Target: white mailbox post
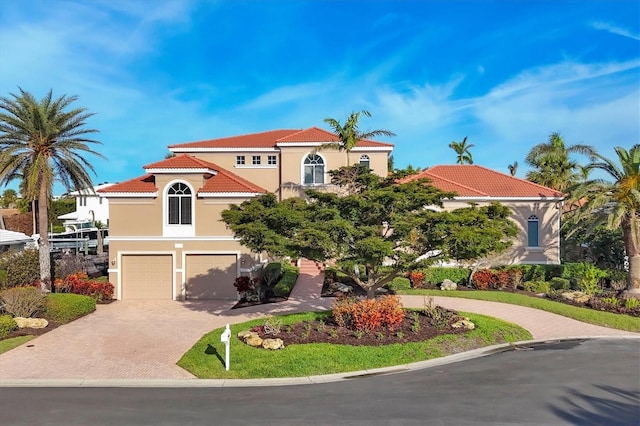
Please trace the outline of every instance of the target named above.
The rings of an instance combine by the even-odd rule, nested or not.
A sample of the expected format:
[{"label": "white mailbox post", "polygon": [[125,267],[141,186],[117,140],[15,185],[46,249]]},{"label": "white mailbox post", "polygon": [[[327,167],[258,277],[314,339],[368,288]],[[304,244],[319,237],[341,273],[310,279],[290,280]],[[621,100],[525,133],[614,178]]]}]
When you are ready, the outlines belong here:
[{"label": "white mailbox post", "polygon": [[221,340],[225,345],[225,367],[226,371],[229,371],[229,367],[230,363],[229,364],[230,348],[230,339],[231,333],[229,324],[227,324],[225,330],[222,334],[221,336]]}]

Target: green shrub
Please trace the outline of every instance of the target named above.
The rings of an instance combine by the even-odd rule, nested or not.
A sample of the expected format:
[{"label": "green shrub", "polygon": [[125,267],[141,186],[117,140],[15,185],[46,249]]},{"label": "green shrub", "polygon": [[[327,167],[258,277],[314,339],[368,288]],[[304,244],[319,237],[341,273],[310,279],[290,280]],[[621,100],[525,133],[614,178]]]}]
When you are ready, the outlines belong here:
[{"label": "green shrub", "polygon": [[567,279],[559,277],[552,277],[550,281],[550,285],[552,289],[557,290],[569,290],[571,286],[570,285],[570,281]]},{"label": "green shrub", "polygon": [[286,268],[280,280],[277,282],[273,288],[273,292],[276,297],[288,297],[296,283],[299,273],[298,268]]},{"label": "green shrub", "polygon": [[608,284],[611,288],[615,290],[620,291],[625,289],[627,284],[628,274],[626,271],[618,270],[607,270],[607,276]]},{"label": "green shrub", "polygon": [[87,296],[69,293],[51,293],[46,296],[45,303],[45,314],[51,319],[57,322],[63,323],[67,323],[96,310],[96,302],[94,298]]},{"label": "green shrub", "polygon": [[23,317],[27,318],[43,310],[44,302],[44,297],[39,288],[30,286],[28,287],[14,287],[5,289],[0,292],[0,299],[5,311],[15,317]]},{"label": "green shrub", "polygon": [[10,287],[28,285],[39,281],[40,277],[39,257],[39,253],[37,249],[25,249],[21,251],[10,250],[4,253],[0,258],[0,269],[6,270],[6,280],[3,286]]},{"label": "green shrub", "polygon": [[469,268],[455,268],[435,267],[425,269],[425,281],[434,285],[442,283],[446,278],[460,285],[466,285],[468,282],[469,276],[471,272]]},{"label": "green shrub", "polygon": [[4,339],[13,331],[18,327],[16,322],[11,315],[0,315],[0,339]]},{"label": "green shrub", "polygon": [[282,269],[281,263],[277,262],[273,262],[266,265],[262,270],[262,274],[263,280],[265,285],[269,288],[273,287],[280,277],[281,277]]},{"label": "green shrub", "polygon": [[626,300],[625,298],[624,304],[625,308],[629,309],[633,309],[639,307],[640,305],[640,300],[639,300],[635,298],[627,298]]},{"label": "green shrub", "polygon": [[405,277],[396,277],[386,286],[391,290],[399,291],[400,290],[407,290],[411,288],[411,284],[409,279]]},{"label": "green shrub", "polygon": [[545,281],[546,276],[546,272],[544,266],[540,265],[531,265],[526,269],[528,269],[524,274],[523,279],[526,281]]},{"label": "green shrub", "polygon": [[0,288],[2,288],[6,287],[7,273],[7,271],[3,269],[0,269]]},{"label": "green shrub", "polygon": [[589,263],[581,262],[576,269],[576,277],[578,288],[587,295],[595,295],[601,293],[600,283],[599,285],[601,279],[606,277],[606,272]]},{"label": "green shrub", "polygon": [[523,284],[525,292],[526,291],[537,293],[550,293],[551,289],[550,283],[545,281],[527,281]]}]

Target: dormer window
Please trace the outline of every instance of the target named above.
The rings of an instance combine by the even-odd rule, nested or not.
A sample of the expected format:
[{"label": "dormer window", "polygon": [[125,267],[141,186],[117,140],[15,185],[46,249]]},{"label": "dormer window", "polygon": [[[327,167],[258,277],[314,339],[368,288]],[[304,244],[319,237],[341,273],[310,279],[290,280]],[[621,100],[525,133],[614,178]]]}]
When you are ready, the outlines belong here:
[{"label": "dormer window", "polygon": [[305,185],[315,185],[324,184],[324,171],[325,167],[324,160],[317,154],[309,154],[304,161],[304,179],[303,181]]}]

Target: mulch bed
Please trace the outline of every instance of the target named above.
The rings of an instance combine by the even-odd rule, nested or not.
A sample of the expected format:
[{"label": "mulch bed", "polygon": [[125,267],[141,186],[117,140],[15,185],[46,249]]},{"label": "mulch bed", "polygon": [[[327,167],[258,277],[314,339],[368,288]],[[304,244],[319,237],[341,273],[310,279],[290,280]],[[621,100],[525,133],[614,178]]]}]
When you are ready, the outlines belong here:
[{"label": "mulch bed", "polygon": [[419,316],[415,317],[412,312],[407,312],[403,321],[398,327],[392,330],[386,329],[364,333],[341,327],[331,318],[324,321],[317,320],[300,322],[292,325],[285,325],[281,327],[280,332],[276,335],[265,335],[262,326],[255,327],[251,330],[258,332],[261,338],[281,338],[285,345],[313,343],[325,343],[358,346],[378,346],[398,343],[417,342],[424,341],[445,334],[464,334],[470,330],[462,328],[454,328],[450,325],[463,318],[455,312],[441,308],[437,308],[444,318],[437,324],[423,312],[417,311]]}]

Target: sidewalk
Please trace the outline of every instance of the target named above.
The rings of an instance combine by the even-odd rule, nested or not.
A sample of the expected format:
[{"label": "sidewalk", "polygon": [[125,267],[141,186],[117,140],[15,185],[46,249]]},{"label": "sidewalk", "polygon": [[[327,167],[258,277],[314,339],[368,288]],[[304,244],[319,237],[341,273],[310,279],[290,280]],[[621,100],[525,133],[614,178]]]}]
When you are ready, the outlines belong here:
[{"label": "sidewalk", "polygon": [[[99,305],[95,313],[53,330],[19,347],[0,355],[0,386],[41,385],[76,385],[106,380],[112,386],[135,386],[152,383],[176,386],[180,384],[203,385],[190,374],[176,366],[176,362],[194,343],[211,330],[231,324],[276,314],[329,309],[333,300],[320,298],[323,275],[318,272],[302,273],[289,299],[285,302],[232,310],[233,301],[205,301],[183,302],[161,300],[149,301],[120,301],[106,305]],[[446,297],[434,297],[435,303],[446,308],[492,316],[520,325],[530,331],[535,340],[595,337],[633,337],[640,338],[640,334],[591,325],[543,311],[507,304]],[[274,381],[245,381],[238,385],[294,384],[335,380],[356,374],[352,372],[348,374]],[[421,296],[400,296],[405,307],[422,307],[426,299]],[[459,354],[450,359],[467,359],[489,351],[485,349],[466,354]],[[441,359],[423,365],[429,365],[452,361]],[[404,370],[415,367],[403,366]]]}]

